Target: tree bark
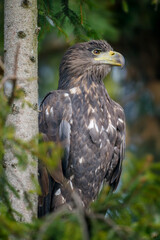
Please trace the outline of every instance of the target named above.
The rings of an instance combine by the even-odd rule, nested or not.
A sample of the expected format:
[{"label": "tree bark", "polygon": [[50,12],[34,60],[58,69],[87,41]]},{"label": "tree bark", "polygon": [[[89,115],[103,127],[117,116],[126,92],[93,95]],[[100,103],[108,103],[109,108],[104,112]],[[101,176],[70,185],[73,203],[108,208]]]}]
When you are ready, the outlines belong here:
[{"label": "tree bark", "polygon": [[[38,132],[38,118],[37,105],[38,101],[37,76],[37,0],[5,0],[4,9],[5,16],[4,19],[4,50],[5,54],[4,58],[5,68],[5,76],[11,77],[15,75],[16,81],[16,85],[24,90],[25,95],[25,99],[13,100],[13,104],[12,102],[13,113],[9,115],[7,124],[12,124],[15,128],[15,132],[16,138],[27,141],[34,137]],[[37,179],[37,160],[28,154],[29,165],[23,172],[17,165],[18,161],[14,154],[12,149],[6,149],[5,160],[6,173],[8,180],[16,190],[19,193],[20,199],[17,199],[14,194],[9,191],[9,196],[13,209],[22,214],[22,219],[16,216],[16,220],[30,222],[33,216],[35,216],[37,212],[37,198],[36,194],[30,194],[30,200],[33,205],[33,210],[27,208],[28,204],[25,199],[25,193],[34,190],[33,182],[31,180],[31,175],[33,178],[33,174]],[[23,107],[24,100],[32,105],[32,109],[26,103]],[[17,50],[18,46],[20,50]],[[13,88],[13,81],[12,86]]]}]

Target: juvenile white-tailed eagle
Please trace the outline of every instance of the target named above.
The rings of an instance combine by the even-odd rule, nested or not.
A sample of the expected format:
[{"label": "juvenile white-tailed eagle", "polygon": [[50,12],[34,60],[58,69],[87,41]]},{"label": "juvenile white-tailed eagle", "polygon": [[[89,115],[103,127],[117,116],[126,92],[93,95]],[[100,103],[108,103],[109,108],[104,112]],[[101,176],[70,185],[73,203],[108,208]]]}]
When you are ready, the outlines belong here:
[{"label": "juvenile white-tailed eagle", "polygon": [[83,205],[86,207],[96,198],[102,186],[103,182],[107,182],[114,190],[118,185],[122,168],[122,161],[124,157],[125,145],[125,122],[124,113],[122,107],[111,99],[108,94],[103,83],[103,79],[110,71],[112,66],[124,66],[124,58],[120,53],[113,51],[111,47],[106,41],[98,40],[94,40],[89,42],[79,43],[69,48],[62,59],[60,66],[60,76],[58,90],[48,93],[41,103],[39,117],[39,130],[43,135],[45,140],[49,141],[60,142],[64,150],[64,154],[61,162],[61,166],[53,173],[46,169],[43,164],[39,164],[39,179],[42,190],[42,194],[39,198],[39,217],[57,208],[65,203],[71,204],[71,194],[68,187],[79,195]]}]

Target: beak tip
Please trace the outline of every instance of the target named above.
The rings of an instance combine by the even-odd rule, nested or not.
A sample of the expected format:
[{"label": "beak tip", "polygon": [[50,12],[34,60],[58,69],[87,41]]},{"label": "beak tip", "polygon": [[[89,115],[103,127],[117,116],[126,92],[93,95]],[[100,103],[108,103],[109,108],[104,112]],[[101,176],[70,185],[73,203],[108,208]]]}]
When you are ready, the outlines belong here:
[{"label": "beak tip", "polygon": [[125,65],[125,59],[122,55],[121,57],[121,67],[122,69]]},{"label": "beak tip", "polygon": [[122,56],[124,55],[118,54],[117,58],[117,62],[122,69],[125,65],[125,58]]}]

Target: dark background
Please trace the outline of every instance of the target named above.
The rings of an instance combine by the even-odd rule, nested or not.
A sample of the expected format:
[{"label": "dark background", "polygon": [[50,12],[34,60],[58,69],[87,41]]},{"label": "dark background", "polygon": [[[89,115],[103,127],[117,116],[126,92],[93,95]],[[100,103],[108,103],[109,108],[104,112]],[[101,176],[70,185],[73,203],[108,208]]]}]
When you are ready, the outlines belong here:
[{"label": "dark background", "polygon": [[[107,191],[105,187],[99,199],[93,207],[94,212],[102,213],[109,217],[103,225],[99,220],[94,220],[89,223],[91,234],[94,240],[127,239],[148,240],[153,239],[160,240],[160,203],[159,199],[160,193],[160,160],[160,58],[160,6],[158,0],[110,0],[106,1],[100,0],[70,0],[69,2],[65,0],[38,0],[38,6],[39,16],[38,25],[41,29],[39,33],[39,103],[47,92],[57,88],[59,75],[59,67],[60,61],[66,49],[71,45],[77,42],[87,41],[93,39],[104,39],[108,41],[114,49],[124,55],[126,62],[125,68],[121,69],[114,67],[109,75],[104,81],[109,94],[112,98],[123,106],[125,112],[127,125],[127,142],[126,155],[123,167],[122,180],[116,193],[106,199]],[[72,235],[71,227],[77,229],[77,234],[74,239],[81,239],[77,223],[74,218],[64,223],[61,218],[59,225],[57,221],[46,237],[46,239],[64,239],[69,239]],[[0,55],[3,60],[3,2],[0,0]],[[112,221],[116,223],[116,228]],[[66,231],[64,234],[64,225]]]}]

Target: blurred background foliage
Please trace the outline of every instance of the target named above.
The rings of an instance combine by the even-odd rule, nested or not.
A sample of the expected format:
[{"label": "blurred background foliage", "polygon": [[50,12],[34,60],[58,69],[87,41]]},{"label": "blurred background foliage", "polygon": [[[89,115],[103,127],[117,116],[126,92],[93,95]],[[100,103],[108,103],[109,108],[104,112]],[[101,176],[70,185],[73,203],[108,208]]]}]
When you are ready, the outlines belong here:
[{"label": "blurred background foliage", "polygon": [[[114,49],[122,53],[127,61],[124,69],[113,68],[109,76],[103,81],[111,97],[122,105],[125,111],[127,124],[127,146],[126,157],[123,166],[122,179],[116,193],[110,194],[107,186],[105,186],[98,199],[92,206],[92,211],[84,213],[80,208],[71,213],[64,209],[48,216],[43,220],[34,220],[32,224],[16,223],[13,217],[5,186],[7,182],[3,173],[4,165],[0,166],[0,239],[8,239],[11,235],[18,239],[74,239],[112,240],[127,239],[148,240],[152,239],[160,240],[160,176],[160,106],[160,36],[159,32],[160,20],[160,9],[158,0],[110,0],[106,1],[86,0],[38,0],[39,21],[38,25],[41,29],[39,33],[39,102],[50,91],[57,88],[60,61],[66,49],[75,42],[86,41],[92,39],[105,39],[112,45]],[[10,110],[6,99],[1,88],[0,109],[0,134],[3,140],[0,144],[0,158],[2,162],[4,151],[4,141],[7,137],[13,142],[14,131],[5,127],[5,119]],[[3,2],[0,1],[0,54],[3,60]],[[46,158],[47,145],[43,145],[41,152],[31,151],[35,155],[41,154],[44,161],[49,165],[51,159]],[[20,157],[20,164],[26,167],[25,154]],[[16,143],[22,149],[27,150],[24,143]],[[3,71],[0,66],[0,78],[2,79]],[[30,144],[34,150],[33,140]]]}]

